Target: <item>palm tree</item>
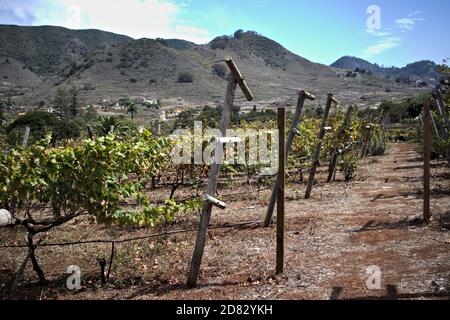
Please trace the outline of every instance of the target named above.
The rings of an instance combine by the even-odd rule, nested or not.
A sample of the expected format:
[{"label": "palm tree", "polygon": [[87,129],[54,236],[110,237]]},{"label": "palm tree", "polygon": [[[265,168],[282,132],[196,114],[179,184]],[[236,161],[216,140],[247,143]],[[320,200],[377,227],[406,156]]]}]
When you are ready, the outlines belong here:
[{"label": "palm tree", "polygon": [[122,121],[119,117],[109,116],[101,116],[98,121],[98,123],[95,128],[96,128],[97,134],[101,136],[105,136],[111,133],[111,128],[114,128],[114,132],[118,132],[122,131],[123,127]]},{"label": "palm tree", "polygon": [[135,104],[134,102],[130,102],[128,105],[127,111],[127,115],[129,112],[131,115],[132,120],[134,120],[134,116],[137,112],[138,114],[138,109]]}]

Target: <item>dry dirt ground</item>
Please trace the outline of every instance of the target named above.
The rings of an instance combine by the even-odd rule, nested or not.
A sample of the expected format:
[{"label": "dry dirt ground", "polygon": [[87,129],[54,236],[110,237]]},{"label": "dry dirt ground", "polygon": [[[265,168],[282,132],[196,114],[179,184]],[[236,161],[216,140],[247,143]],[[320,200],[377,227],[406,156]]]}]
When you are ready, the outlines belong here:
[{"label": "dry dirt ground", "polygon": [[[265,229],[257,227],[209,230],[198,289],[186,289],[184,283],[195,240],[195,232],[173,235],[158,239],[117,244],[113,264],[110,283],[102,288],[99,278],[98,258],[109,258],[111,246],[107,244],[39,248],[36,255],[51,284],[43,286],[35,284],[36,277],[28,265],[22,284],[14,294],[8,294],[6,290],[8,279],[20,263],[25,253],[23,249],[0,249],[0,270],[1,296],[6,299],[266,299],[450,299],[450,234],[448,230],[450,211],[450,171],[444,162],[433,161],[432,174],[432,201],[433,223],[425,226],[420,219],[422,211],[422,163],[413,144],[392,144],[385,156],[366,158],[354,182],[346,183],[340,180],[330,184],[324,184],[325,172],[321,170],[311,200],[303,200],[304,184],[292,181],[287,189],[285,271],[282,276],[275,276],[275,227]],[[232,192],[233,196],[227,197],[228,209],[221,211],[215,209],[211,223],[217,225],[263,219],[270,190],[258,191],[257,187],[224,182],[220,186],[223,193]],[[105,238],[112,239],[133,237],[151,234],[162,230],[136,229],[123,229],[98,225],[84,218],[49,233],[44,240],[48,242]],[[69,291],[65,286],[66,270],[69,265],[80,265],[83,281],[81,291]],[[378,266],[381,272],[381,287],[377,290],[368,289],[366,283],[369,276],[366,272],[369,266]],[[165,230],[195,227],[199,217],[197,213],[180,216],[176,224],[163,228]],[[0,244],[23,243],[23,234],[13,230],[0,233]]]}]

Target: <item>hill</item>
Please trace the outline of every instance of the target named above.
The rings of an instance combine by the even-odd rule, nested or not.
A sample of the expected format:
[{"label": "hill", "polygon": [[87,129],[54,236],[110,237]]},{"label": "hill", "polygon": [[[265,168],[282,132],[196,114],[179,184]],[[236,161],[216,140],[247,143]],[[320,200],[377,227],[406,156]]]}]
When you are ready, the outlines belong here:
[{"label": "hill", "polygon": [[102,45],[109,44],[116,44],[132,39],[128,37],[98,30],[72,30],[60,27],[49,26],[31,27],[27,27],[8,25],[0,25],[0,56],[7,57],[11,57],[23,63],[25,67],[40,76],[50,76],[58,72],[62,65],[72,63],[78,60],[80,56]]},{"label": "hill", "polygon": [[310,61],[288,50],[275,41],[254,32],[237,32],[232,36],[219,36],[204,46],[180,39],[135,39],[97,30],[73,30],[57,27],[32,27],[0,26],[0,76],[4,80],[0,90],[0,97],[13,97],[15,101],[25,107],[31,107],[43,102],[50,105],[57,89],[75,86],[81,90],[80,97],[83,103],[112,105],[125,96],[137,99],[165,99],[170,106],[215,105],[223,103],[223,93],[226,86],[226,68],[223,62],[224,57],[231,56],[240,68],[255,96],[255,101],[250,103],[244,101],[242,94],[238,90],[237,101],[245,108],[251,108],[255,105],[266,107],[274,102],[287,100],[295,105],[295,96],[300,88],[314,92],[319,99],[311,105],[316,106],[324,103],[327,92],[334,92],[344,104],[357,101],[369,104],[382,100],[387,96],[392,97],[408,95],[416,90],[405,85],[395,85],[394,81],[387,79],[381,80],[367,75],[355,78],[347,78],[337,69]]},{"label": "hill", "polygon": [[431,83],[437,83],[440,77],[439,70],[439,66],[433,62],[427,60],[415,62],[401,68],[393,67],[388,68],[382,67],[376,64],[373,64],[367,61],[356,57],[344,56],[329,66],[335,68],[353,70],[362,70],[394,79],[398,79],[404,81],[408,79],[411,81],[422,80]]}]

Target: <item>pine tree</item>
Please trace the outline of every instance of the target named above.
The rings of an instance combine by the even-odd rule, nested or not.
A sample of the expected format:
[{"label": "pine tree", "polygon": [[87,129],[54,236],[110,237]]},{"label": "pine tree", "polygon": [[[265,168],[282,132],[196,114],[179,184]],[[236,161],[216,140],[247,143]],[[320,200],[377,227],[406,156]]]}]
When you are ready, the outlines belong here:
[{"label": "pine tree", "polygon": [[68,106],[67,91],[62,88],[58,88],[54,99],[54,106],[59,116],[64,117],[68,115]]},{"label": "pine tree", "polygon": [[69,100],[68,104],[69,114],[72,116],[77,116],[79,113],[79,108],[78,89],[74,86],[70,89],[69,94]]}]

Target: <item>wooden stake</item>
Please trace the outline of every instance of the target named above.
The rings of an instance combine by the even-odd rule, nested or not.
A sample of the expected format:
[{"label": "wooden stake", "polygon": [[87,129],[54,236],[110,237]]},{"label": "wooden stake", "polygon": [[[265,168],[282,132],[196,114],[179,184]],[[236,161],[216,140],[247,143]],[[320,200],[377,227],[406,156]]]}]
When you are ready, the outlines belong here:
[{"label": "wooden stake", "polygon": [[[329,174],[327,180],[328,183],[332,181],[335,175],[337,167],[338,160],[340,155],[337,149],[333,150],[331,162],[330,161]],[[342,126],[339,131],[338,130],[337,136],[341,136],[343,134],[350,124],[351,120],[352,113],[355,107],[354,105],[350,105],[345,115]]]},{"label": "wooden stake", "polygon": [[431,195],[430,186],[430,168],[431,146],[430,109],[430,103],[431,102],[427,101],[423,108],[424,136],[423,146],[424,150],[424,208],[423,217],[424,221],[428,223],[431,219],[430,202]]},{"label": "wooden stake", "polygon": [[283,273],[284,269],[284,232],[285,210],[285,177],[286,165],[285,122],[285,108],[278,108],[278,118],[279,140],[279,157],[278,180],[279,182],[277,190],[277,230],[276,261],[276,274],[278,275]]},{"label": "wooden stake", "polygon": [[27,147],[29,138],[30,131],[30,127],[25,127],[23,142],[23,147]]},{"label": "wooden stake", "polygon": [[[300,118],[303,110],[304,104],[306,99],[311,100],[315,100],[315,97],[311,94],[303,90],[301,90],[299,94],[296,110],[294,116],[288,136],[285,149],[286,149],[286,160],[289,155],[291,150],[294,138],[298,131],[297,128],[300,122]],[[276,201],[277,197],[277,192],[279,185],[278,177],[277,176],[272,192],[266,216],[264,223],[264,227],[268,227],[272,223],[272,219]]]},{"label": "wooden stake", "polygon": [[[209,201],[204,201],[195,247],[189,269],[187,284],[189,288],[195,287],[197,284],[198,277],[206,240],[207,228],[208,228],[211,216],[213,204]],[[228,78],[228,85],[225,98],[224,108],[222,115],[220,129],[222,136],[226,137],[226,131],[229,125],[236,92],[237,85],[238,83],[248,100],[252,100],[253,97],[238,69],[230,57],[225,60],[231,72]],[[223,157],[223,144],[216,144],[215,160],[211,167],[208,185],[206,194],[212,196],[216,195],[217,186],[221,165],[221,161]]]},{"label": "wooden stake", "polygon": [[333,102],[337,103],[332,94],[329,93],[326,106],[323,116],[319,133],[318,137],[318,141],[316,145],[312,160],[312,164],[311,168],[307,187],[305,195],[305,200],[310,198],[314,182],[315,175],[319,164],[320,153],[322,146],[323,140],[325,136],[326,131],[325,130],[326,123],[327,123],[331,107]]},{"label": "wooden stake", "polygon": [[93,139],[94,136],[92,127],[89,125],[87,127],[87,131],[89,139]]}]

